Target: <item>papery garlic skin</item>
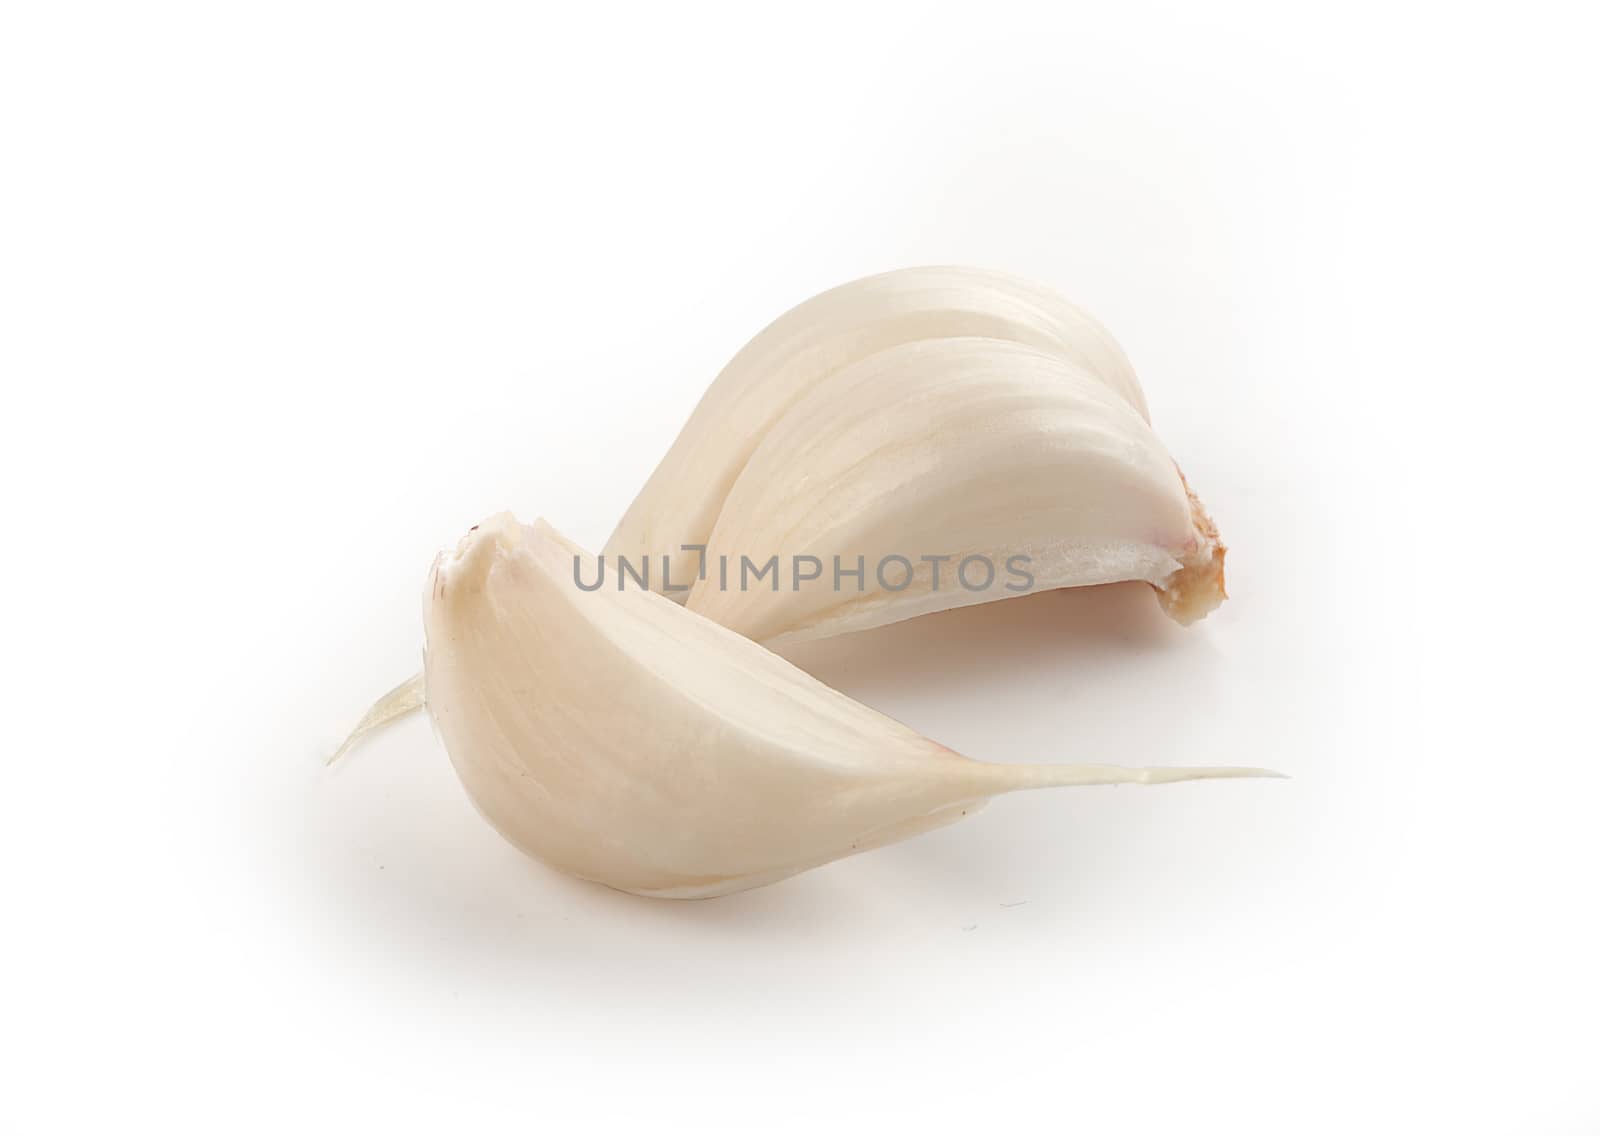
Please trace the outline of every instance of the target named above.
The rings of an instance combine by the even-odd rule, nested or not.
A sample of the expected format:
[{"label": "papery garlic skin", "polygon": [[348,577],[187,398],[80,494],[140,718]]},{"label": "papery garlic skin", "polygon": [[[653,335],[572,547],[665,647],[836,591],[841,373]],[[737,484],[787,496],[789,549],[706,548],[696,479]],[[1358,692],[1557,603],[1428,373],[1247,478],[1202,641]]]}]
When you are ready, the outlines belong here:
[{"label": "papery garlic skin", "polygon": [[[1076,365],[1122,399],[1142,418],[1148,418],[1144,397],[1128,359],[1113,337],[1091,316],[1046,288],[1002,273],[962,266],[936,266],[902,269],[850,282],[813,297],[781,316],[750,341],[718,375],[602,550],[607,559],[675,557],[681,580],[693,575],[699,561],[681,547],[706,543],[734,485],[762,440],[790,408],[828,377],[876,353],[905,344],[960,337],[988,337],[1032,346]],[[649,587],[663,591],[659,566]]]},{"label": "papery garlic skin", "polygon": [[[815,383],[765,434],[728,495],[707,546],[708,573],[688,593],[688,608],[764,644],[827,636],[1037,590],[1139,579],[1164,590],[1181,622],[1197,618],[1221,600],[1222,546],[1174,463],[1143,417],[1117,393],[1076,364],[1032,347],[997,339],[951,338],[912,343],[882,351]],[[815,581],[751,587],[744,573],[723,580],[722,564],[788,559],[804,553],[829,566],[866,564],[865,578],[845,581],[832,572]],[[1022,557],[1033,585],[1021,589],[998,570],[1014,557]],[[960,561],[969,555],[991,568],[963,585],[956,577]],[[876,571],[890,557],[900,557],[899,575]],[[949,555],[943,567],[924,557]]]},{"label": "papery garlic skin", "polygon": [[433,568],[425,608],[427,706],[467,792],[487,819],[520,849],[567,873],[637,894],[673,898],[708,897],[753,887],[959,819],[996,794],[1022,788],[1247,776],[1260,771],[1221,768],[1136,770],[1094,765],[997,765],[971,761],[827,687],[764,648],[661,597],[643,590],[583,592],[573,581],[576,570],[593,579],[593,560],[542,522],[524,527],[504,513],[477,528]]}]

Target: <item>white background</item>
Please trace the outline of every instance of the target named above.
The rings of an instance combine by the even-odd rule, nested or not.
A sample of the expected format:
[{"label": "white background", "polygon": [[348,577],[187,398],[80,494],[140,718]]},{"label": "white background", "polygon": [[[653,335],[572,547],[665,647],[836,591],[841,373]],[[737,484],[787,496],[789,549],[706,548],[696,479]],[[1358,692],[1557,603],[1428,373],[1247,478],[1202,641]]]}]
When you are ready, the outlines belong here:
[{"label": "white background", "polygon": [[[0,15],[0,280],[8,784],[4,795],[6,1128],[103,1132],[141,1118],[173,1131],[910,1131],[1595,1133],[1599,1129],[1594,700],[1595,38],[1576,5],[746,5],[724,9],[326,3],[101,5],[17,2]],[[1131,353],[1161,432],[1230,542],[1231,602],[1193,632],[1166,625],[1139,586],[1047,595],[930,618],[796,654],[827,681],[978,759],[1270,764],[1293,780],[1023,794],[961,825],[764,890],[696,905],[643,901],[566,880],[512,852],[472,811],[423,719],[407,721],[330,773],[319,763],[369,701],[418,664],[420,589],[433,552],[504,507],[598,547],[719,366],[772,316],[816,291],[870,271],[926,262],[972,262],[1038,278],[1100,315]]]}]

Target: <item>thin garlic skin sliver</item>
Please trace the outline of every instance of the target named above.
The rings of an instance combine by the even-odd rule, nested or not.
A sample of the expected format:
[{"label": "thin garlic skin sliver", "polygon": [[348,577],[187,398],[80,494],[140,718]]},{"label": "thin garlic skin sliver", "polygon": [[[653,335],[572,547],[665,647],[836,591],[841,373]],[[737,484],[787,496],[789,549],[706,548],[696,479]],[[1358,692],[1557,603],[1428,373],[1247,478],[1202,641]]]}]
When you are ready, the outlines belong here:
[{"label": "thin garlic skin sliver", "polygon": [[[751,340],[719,374],[603,549],[606,558],[678,556],[680,569],[698,567],[680,546],[705,544],[723,510],[725,499],[764,437],[796,402],[833,374],[876,353],[908,343],[960,337],[988,337],[1035,347],[1073,364],[1124,400],[1142,419],[1148,417],[1143,394],[1127,358],[1112,336],[1094,318],[1049,290],[1017,277],[970,267],[938,266],[903,269],[854,281],[822,293],[784,314]],[[659,569],[649,586],[663,591]]]},{"label": "thin garlic skin sliver", "polygon": [[432,572],[425,608],[427,706],[468,794],[488,820],[521,850],[567,873],[641,895],[696,899],[750,888],[956,820],[996,794],[1026,788],[1250,776],[1262,771],[1225,768],[1139,770],[1097,765],[998,765],[969,760],[822,684],[763,647],[657,595],[640,590],[584,592],[574,584],[575,557],[592,579],[593,560],[542,522],[524,527],[505,513],[474,529]]},{"label": "thin garlic skin sliver", "polygon": [[[1159,589],[1171,615],[1188,623],[1222,600],[1222,546],[1171,458],[1142,415],[1119,394],[1078,365],[1036,348],[993,338],[949,338],[911,343],[879,352],[816,383],[765,434],[730,491],[707,545],[708,572],[688,593],[688,608],[766,644],[856,631],[922,614],[1047,589],[1143,579]],[[784,569],[801,552],[828,568],[800,587],[775,575],[753,586],[741,567],[745,559],[759,566],[775,555]],[[1022,557],[1027,576],[1002,571],[1013,557]],[[835,577],[834,567],[865,565],[857,577]],[[904,562],[881,574],[876,569],[896,555]],[[977,557],[963,578],[959,561]],[[738,566],[724,580],[723,563]],[[950,556],[943,565],[923,557]]]}]

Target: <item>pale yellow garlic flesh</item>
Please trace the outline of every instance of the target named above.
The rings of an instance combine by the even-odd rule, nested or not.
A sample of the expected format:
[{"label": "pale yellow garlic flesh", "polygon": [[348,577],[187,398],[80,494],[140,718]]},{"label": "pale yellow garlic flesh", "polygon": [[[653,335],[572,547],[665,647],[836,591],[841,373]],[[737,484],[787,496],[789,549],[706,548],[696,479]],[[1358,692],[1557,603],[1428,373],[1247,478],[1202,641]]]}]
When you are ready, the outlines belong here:
[{"label": "pale yellow garlic flesh", "polygon": [[709,897],[753,887],[959,819],[999,792],[1046,786],[1139,783],[1259,775],[1262,771],[1230,768],[1131,769],[1100,765],[1002,765],[971,761],[825,686],[751,640],[647,591],[579,588],[577,579],[593,580],[594,560],[542,522],[526,527],[504,514],[480,525],[433,567],[426,602],[426,702],[455,768],[478,810],[515,846],[561,871],[635,894],[679,898]]},{"label": "pale yellow garlic flesh", "polygon": [[798,306],[758,334],[718,376],[604,548],[613,572],[622,557],[652,564],[648,587],[667,589],[671,561],[678,584],[696,582],[671,597],[766,642],[825,636],[1018,593],[999,580],[992,589],[934,588],[931,562],[907,589],[850,594],[826,581],[783,596],[726,583],[722,564],[815,555],[830,569],[837,554],[846,568],[861,554],[872,569],[884,557],[986,556],[998,564],[1018,552],[1037,557],[1031,590],[1130,580],[1151,582],[1167,612],[1184,624],[1201,618],[1224,599],[1223,547],[1212,522],[1149,426],[1145,399],[1124,352],[1097,321],[1045,288],[1001,274],[957,266],[899,270],[843,285]]}]

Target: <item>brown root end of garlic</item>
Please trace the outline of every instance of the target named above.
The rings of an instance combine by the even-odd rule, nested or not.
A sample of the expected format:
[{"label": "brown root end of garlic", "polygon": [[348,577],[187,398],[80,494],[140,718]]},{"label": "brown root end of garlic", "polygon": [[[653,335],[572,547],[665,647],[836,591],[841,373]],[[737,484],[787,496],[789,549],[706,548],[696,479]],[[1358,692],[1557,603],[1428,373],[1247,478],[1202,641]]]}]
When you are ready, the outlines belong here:
[{"label": "brown root end of garlic", "polygon": [[1157,595],[1162,608],[1172,619],[1185,626],[1195,623],[1217,608],[1227,597],[1224,566],[1227,548],[1222,542],[1214,522],[1179,469],[1179,474],[1188,497],[1192,519],[1197,536],[1193,550],[1181,559],[1182,567],[1162,586],[1157,588]]}]

